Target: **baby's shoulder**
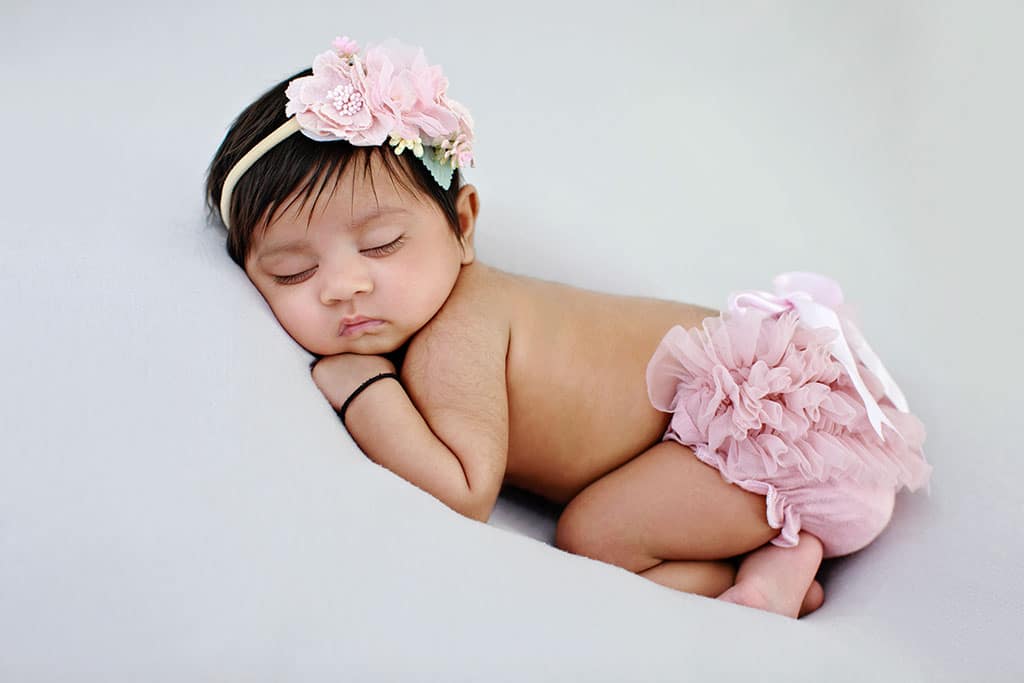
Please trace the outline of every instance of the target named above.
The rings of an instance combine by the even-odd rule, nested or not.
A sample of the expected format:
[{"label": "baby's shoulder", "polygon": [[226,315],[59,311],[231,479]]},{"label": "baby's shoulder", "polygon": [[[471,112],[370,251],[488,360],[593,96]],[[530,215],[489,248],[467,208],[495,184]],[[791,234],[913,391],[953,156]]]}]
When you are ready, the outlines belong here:
[{"label": "baby's shoulder", "polygon": [[417,375],[428,372],[430,367],[441,368],[459,360],[472,363],[494,363],[499,359],[503,362],[509,341],[513,301],[512,280],[507,274],[477,262],[463,267],[459,277],[444,305],[435,315],[411,340],[407,351],[403,370]]},{"label": "baby's shoulder", "polygon": [[477,261],[463,267],[447,301],[423,330],[436,333],[458,333],[462,331],[480,333],[486,330],[508,328],[515,295],[516,279],[511,275]]},{"label": "baby's shoulder", "polygon": [[[466,312],[481,310],[485,311],[490,307],[496,306],[504,308],[507,304],[517,279],[515,276],[477,261],[463,267],[452,291],[442,311],[455,310]],[[499,309],[495,314],[501,314]]]}]

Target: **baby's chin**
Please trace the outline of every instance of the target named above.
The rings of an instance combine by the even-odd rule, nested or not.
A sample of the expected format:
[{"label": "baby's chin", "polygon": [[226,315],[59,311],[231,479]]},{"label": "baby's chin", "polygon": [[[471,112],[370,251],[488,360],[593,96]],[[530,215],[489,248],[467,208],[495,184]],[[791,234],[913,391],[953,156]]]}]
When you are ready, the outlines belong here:
[{"label": "baby's chin", "polygon": [[391,335],[383,336],[376,336],[367,334],[355,340],[339,340],[335,343],[324,345],[320,344],[308,346],[300,343],[308,352],[318,356],[327,356],[345,353],[353,353],[363,355],[388,355],[397,352],[405,345],[408,340],[396,338]]}]

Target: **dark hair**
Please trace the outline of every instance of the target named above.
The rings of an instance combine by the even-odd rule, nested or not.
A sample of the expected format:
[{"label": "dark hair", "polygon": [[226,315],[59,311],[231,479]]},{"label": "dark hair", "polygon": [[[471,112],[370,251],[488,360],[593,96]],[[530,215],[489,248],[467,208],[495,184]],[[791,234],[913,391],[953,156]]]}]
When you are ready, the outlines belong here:
[{"label": "dark hair", "polygon": [[[303,207],[316,188],[310,217],[328,180],[333,176],[335,189],[341,176],[350,161],[363,162],[363,173],[373,182],[370,167],[372,156],[378,155],[392,181],[411,193],[415,187],[438,205],[456,236],[461,240],[461,230],[455,206],[461,182],[459,170],[455,169],[449,190],[442,189],[425,166],[410,154],[395,155],[387,141],[378,146],[354,146],[346,141],[318,142],[296,132],[271,149],[243,174],[233,190],[229,212],[231,228],[228,232],[226,245],[229,256],[242,268],[257,232],[265,230],[281,204],[301,186]],[[219,206],[224,182],[233,165],[264,138],[285,122],[285,90],[290,80],[312,74],[312,69],[305,69],[273,86],[245,109],[232,124],[207,169],[206,200],[210,222],[225,225]]]}]

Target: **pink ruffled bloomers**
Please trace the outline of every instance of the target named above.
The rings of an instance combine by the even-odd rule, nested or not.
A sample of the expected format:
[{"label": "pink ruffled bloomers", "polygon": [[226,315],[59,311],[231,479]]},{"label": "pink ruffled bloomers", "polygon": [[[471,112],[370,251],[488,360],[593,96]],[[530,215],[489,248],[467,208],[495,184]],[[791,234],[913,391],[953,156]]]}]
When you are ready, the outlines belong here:
[{"label": "pink ruffled bloomers", "polygon": [[[921,452],[926,433],[921,422],[907,411],[902,395],[844,311],[838,284],[814,274],[785,274],[776,279],[777,295],[751,292],[762,307],[736,305],[742,297],[734,296],[729,310],[704,320],[701,329],[672,328],[662,340],[646,368],[649,399],[657,409],[674,414],[664,437],[690,447],[701,461],[719,470],[726,481],[766,497],[767,521],[781,532],[771,543],[784,547],[796,546],[801,528],[822,540],[825,558],[844,555],[863,548],[883,530],[891,518],[895,494],[902,486],[913,491],[927,484],[932,470]],[[780,288],[780,281],[830,286],[831,298],[819,293]],[[862,391],[847,368],[855,360]],[[822,314],[833,320],[835,327],[821,326]],[[865,359],[885,378],[881,380],[865,363]],[[867,406],[873,403],[876,418],[873,423]],[[819,322],[813,327],[801,318],[813,318]]]}]

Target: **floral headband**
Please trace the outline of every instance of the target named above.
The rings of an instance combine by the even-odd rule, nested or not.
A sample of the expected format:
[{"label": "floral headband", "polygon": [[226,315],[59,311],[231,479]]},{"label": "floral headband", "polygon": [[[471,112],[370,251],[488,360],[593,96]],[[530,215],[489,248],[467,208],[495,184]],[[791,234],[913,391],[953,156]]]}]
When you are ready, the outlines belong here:
[{"label": "floral headband", "polygon": [[332,43],[333,50],[316,55],[312,66],[313,74],[290,81],[285,92],[288,101],[284,110],[289,119],[254,147],[233,166],[223,185],[220,203],[221,217],[227,227],[232,192],[240,177],[270,149],[297,131],[316,141],[344,140],[355,146],[377,146],[388,138],[397,155],[408,149],[425,165],[442,188],[449,189],[455,169],[475,166],[472,148],[474,139],[472,118],[464,106],[446,96],[448,81],[439,66],[428,64],[421,48],[411,48],[394,40],[369,48],[361,59],[357,43],[347,37],[338,37]]}]

